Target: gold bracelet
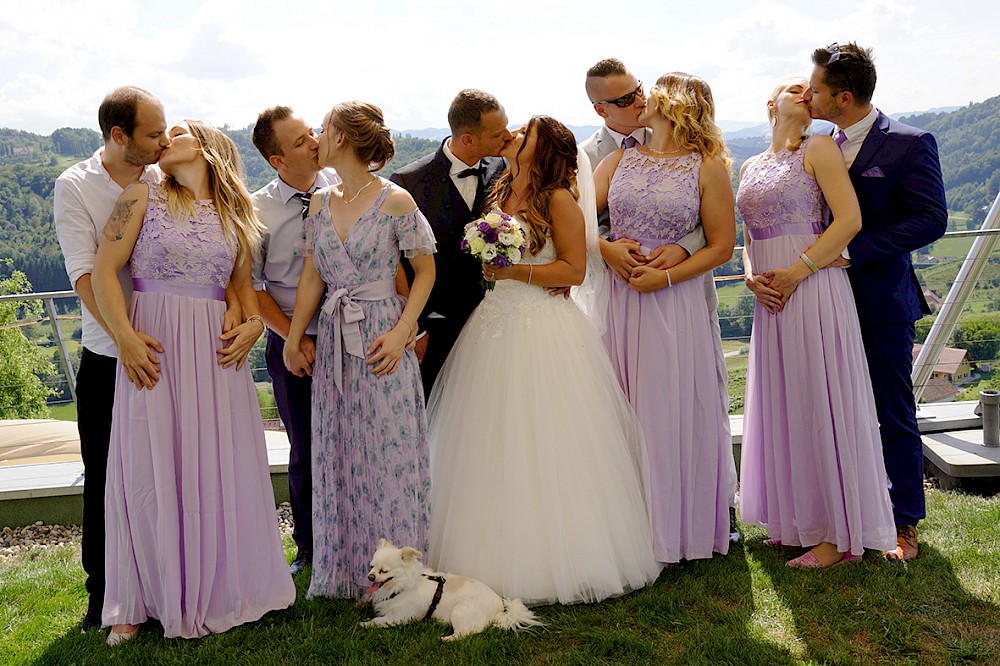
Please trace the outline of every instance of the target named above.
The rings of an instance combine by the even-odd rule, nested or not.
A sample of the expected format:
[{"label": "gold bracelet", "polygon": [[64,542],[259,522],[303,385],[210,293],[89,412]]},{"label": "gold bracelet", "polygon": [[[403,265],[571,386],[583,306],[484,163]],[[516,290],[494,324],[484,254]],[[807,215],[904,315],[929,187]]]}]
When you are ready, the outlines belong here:
[{"label": "gold bracelet", "polygon": [[803,262],[809,269],[813,273],[819,272],[819,267],[803,252],[800,256],[800,258]]},{"label": "gold bracelet", "polygon": [[247,318],[245,324],[253,321],[257,321],[262,325],[263,331],[267,331],[267,327],[261,315],[255,314]]},{"label": "gold bracelet", "polygon": [[672,281],[671,276],[668,269],[664,269],[665,274],[667,279],[667,286],[668,288],[672,287]]},{"label": "gold bracelet", "polygon": [[401,315],[400,315],[399,319],[407,324],[408,328],[408,334],[412,332],[414,328],[414,327],[406,318]]}]

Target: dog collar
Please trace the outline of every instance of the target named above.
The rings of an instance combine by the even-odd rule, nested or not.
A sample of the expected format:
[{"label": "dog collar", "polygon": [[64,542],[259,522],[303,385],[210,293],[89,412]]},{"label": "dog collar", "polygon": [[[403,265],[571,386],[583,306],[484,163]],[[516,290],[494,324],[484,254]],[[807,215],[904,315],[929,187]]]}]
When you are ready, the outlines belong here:
[{"label": "dog collar", "polygon": [[426,620],[431,618],[439,603],[442,597],[443,592],[443,588],[446,582],[444,577],[440,576],[432,576],[424,574],[424,577],[432,581],[437,583],[437,585],[433,599],[423,619]]}]

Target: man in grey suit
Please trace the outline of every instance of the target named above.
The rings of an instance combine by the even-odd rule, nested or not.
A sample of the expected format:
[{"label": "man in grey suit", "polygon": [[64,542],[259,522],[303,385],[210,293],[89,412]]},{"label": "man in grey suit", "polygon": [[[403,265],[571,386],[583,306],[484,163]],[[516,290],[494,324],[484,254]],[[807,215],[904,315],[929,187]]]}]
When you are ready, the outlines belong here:
[{"label": "man in grey suit", "polygon": [[[593,169],[607,156],[618,150],[647,145],[651,136],[651,130],[639,124],[639,116],[647,103],[641,81],[618,59],[610,58],[599,61],[588,70],[585,85],[587,93],[595,111],[604,121],[604,125],[579,146],[589,158]],[[727,401],[724,407],[728,412],[728,378],[721,341],[721,330],[718,315],[718,298],[712,274],[708,272],[704,277],[705,295],[716,339],[717,375]],[[669,269],[685,260],[706,245],[703,227],[700,223],[692,232],[663,248],[659,257],[666,262],[664,267]],[[610,231],[609,209],[599,211],[598,218],[603,233]],[[735,542],[740,537],[735,525],[735,511],[731,509],[730,539]],[[644,264],[650,259],[632,251],[633,256]],[[627,239],[612,239],[613,242],[632,242]],[[734,496],[736,489],[736,480],[732,479]]]}]

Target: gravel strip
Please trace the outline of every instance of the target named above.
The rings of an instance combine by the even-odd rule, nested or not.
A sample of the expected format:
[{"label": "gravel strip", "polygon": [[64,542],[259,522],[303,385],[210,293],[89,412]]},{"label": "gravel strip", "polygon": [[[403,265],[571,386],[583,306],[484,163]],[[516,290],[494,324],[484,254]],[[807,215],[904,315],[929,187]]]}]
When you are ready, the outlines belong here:
[{"label": "gravel strip", "polygon": [[[46,548],[80,541],[83,532],[79,525],[62,526],[58,525],[45,525],[41,520],[31,525],[17,528],[3,527],[0,531],[0,558],[12,557],[36,548]],[[277,508],[279,527],[282,536],[291,534],[293,525],[290,506],[286,501]]]}]

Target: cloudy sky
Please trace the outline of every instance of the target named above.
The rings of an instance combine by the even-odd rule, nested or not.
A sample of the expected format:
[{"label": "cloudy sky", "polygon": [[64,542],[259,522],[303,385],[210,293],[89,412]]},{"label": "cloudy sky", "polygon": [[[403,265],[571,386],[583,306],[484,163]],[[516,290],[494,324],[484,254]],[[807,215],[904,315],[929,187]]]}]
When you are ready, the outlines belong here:
[{"label": "cloudy sky", "polygon": [[446,107],[456,91],[465,87],[482,87],[501,98],[513,123],[542,112],[574,125],[598,124],[583,90],[583,74],[597,59],[612,56],[622,59],[647,84],[665,71],[680,70],[702,75],[713,87],[720,121],[763,122],[765,99],[776,82],[787,75],[808,72],[810,50],[837,40],[875,47],[879,78],[874,102],[888,113],[967,105],[1000,94],[1000,42],[992,32],[1000,23],[1000,9],[994,0],[841,1],[820,12],[821,3],[781,0],[709,0],[704,2],[515,0],[488,3],[475,0],[381,0],[301,2],[294,0],[172,0],[166,3],[143,0],[29,0],[0,13],[0,125],[46,134],[62,126],[97,128],[96,109],[106,91],[123,83],[145,87],[163,100],[169,120],[187,117],[244,128],[263,107],[288,103],[316,125],[334,102],[360,98],[380,105],[395,130],[445,126]]}]

